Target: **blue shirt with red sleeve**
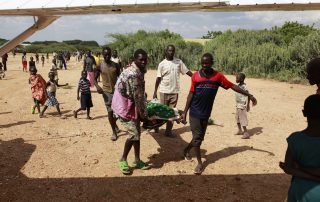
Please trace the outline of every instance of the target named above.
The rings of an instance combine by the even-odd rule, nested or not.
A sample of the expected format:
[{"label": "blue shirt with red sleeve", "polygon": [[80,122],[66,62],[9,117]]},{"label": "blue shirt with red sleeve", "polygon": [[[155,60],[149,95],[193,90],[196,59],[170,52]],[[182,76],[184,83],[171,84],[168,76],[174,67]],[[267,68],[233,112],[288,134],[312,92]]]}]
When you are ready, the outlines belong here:
[{"label": "blue shirt with red sleeve", "polygon": [[201,119],[207,119],[210,117],[213,105],[218,89],[221,85],[225,90],[231,88],[234,84],[228,80],[223,74],[217,71],[214,71],[213,75],[207,78],[201,70],[200,70],[193,74],[192,78],[192,82],[190,90],[193,94],[193,98],[191,102],[190,109],[190,116]]}]

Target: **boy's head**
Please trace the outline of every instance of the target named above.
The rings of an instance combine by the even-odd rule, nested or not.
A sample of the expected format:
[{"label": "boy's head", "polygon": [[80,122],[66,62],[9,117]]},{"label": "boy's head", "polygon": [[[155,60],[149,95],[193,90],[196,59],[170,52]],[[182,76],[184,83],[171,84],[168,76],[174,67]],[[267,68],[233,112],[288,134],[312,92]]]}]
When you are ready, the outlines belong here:
[{"label": "boy's head", "polygon": [[320,58],[314,58],[316,59],[312,59],[307,65],[307,78],[309,81],[309,82],[311,85],[320,84]]},{"label": "boy's head", "polygon": [[86,72],[85,70],[81,72],[81,76],[83,79],[87,78],[87,70]]},{"label": "boy's head", "polygon": [[139,69],[144,73],[146,73],[146,66],[148,62],[147,54],[143,49],[139,49],[134,52],[134,62]]},{"label": "boy's head", "polygon": [[237,73],[236,76],[236,83],[240,83],[244,82],[245,78],[246,77],[244,73]]},{"label": "boy's head", "polygon": [[306,99],[304,103],[303,115],[309,119],[307,120],[320,120],[320,95],[316,94],[314,95],[312,95],[307,98]]},{"label": "boy's head", "polygon": [[175,46],[171,44],[169,45],[168,45],[165,51],[165,55],[167,59],[172,60],[175,54]]},{"label": "boy's head", "polygon": [[109,47],[105,47],[102,52],[104,60],[107,62],[109,62],[111,59],[111,49]]},{"label": "boy's head", "polygon": [[37,71],[36,67],[32,66],[29,68],[30,75],[36,75]]},{"label": "boy's head", "polygon": [[201,58],[201,65],[203,69],[208,69],[212,68],[213,62],[213,55],[209,53],[205,53]]},{"label": "boy's head", "polygon": [[48,74],[48,76],[50,80],[54,80],[55,75],[53,71],[50,71]]},{"label": "boy's head", "polygon": [[117,58],[118,57],[118,53],[117,50],[113,50],[112,55],[112,57]]},{"label": "boy's head", "polygon": [[31,55],[30,60],[31,61],[33,61],[33,57]]}]

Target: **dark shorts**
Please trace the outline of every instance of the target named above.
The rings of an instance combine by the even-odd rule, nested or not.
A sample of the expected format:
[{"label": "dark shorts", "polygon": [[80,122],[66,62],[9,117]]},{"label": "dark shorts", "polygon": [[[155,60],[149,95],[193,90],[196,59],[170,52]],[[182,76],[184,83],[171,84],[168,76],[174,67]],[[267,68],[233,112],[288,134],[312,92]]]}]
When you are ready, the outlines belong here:
[{"label": "dark shorts", "polygon": [[192,146],[196,147],[200,147],[204,138],[206,131],[208,123],[208,119],[201,119],[190,116],[189,115],[190,126],[192,133]]},{"label": "dark shorts", "polygon": [[103,94],[102,94],[106,108],[108,112],[112,112],[113,111],[111,107],[112,102],[113,94],[107,92],[103,92]]},{"label": "dark shorts", "polygon": [[85,109],[93,107],[92,99],[91,94],[81,94],[80,101],[82,111],[83,110],[85,110]]}]

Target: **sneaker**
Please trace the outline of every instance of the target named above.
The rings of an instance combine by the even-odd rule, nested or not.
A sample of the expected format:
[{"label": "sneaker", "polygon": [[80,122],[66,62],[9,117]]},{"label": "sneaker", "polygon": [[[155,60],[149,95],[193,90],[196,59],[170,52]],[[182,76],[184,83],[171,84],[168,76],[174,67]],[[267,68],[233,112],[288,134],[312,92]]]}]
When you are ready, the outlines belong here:
[{"label": "sneaker", "polygon": [[247,132],[245,132],[241,138],[244,139],[250,139],[250,134]]}]

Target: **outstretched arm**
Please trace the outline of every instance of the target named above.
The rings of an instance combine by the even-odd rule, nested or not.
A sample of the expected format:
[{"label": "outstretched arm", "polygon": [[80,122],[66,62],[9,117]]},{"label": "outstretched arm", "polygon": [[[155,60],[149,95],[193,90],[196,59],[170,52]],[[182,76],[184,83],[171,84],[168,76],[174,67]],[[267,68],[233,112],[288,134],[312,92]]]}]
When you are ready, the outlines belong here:
[{"label": "outstretched arm", "polygon": [[153,97],[154,99],[157,98],[157,91],[159,86],[161,82],[161,77],[157,77],[156,79],[154,92]]},{"label": "outstretched arm", "polygon": [[238,86],[236,85],[234,85],[230,88],[236,92],[240,93],[249,97],[249,100],[251,100],[253,104],[253,106],[257,104],[257,100],[256,99],[253,95],[246,91],[242,89]]}]

